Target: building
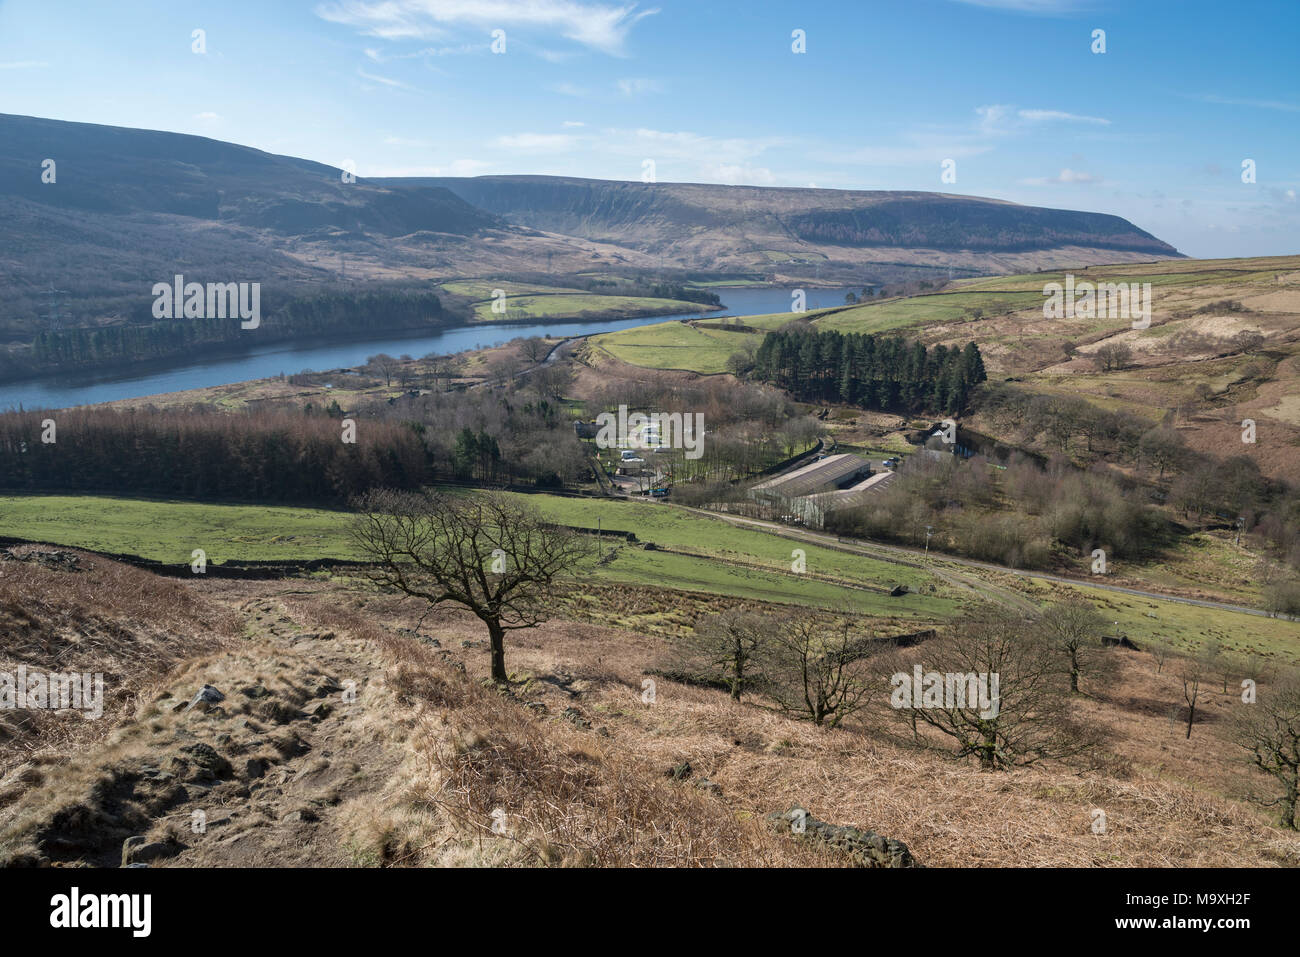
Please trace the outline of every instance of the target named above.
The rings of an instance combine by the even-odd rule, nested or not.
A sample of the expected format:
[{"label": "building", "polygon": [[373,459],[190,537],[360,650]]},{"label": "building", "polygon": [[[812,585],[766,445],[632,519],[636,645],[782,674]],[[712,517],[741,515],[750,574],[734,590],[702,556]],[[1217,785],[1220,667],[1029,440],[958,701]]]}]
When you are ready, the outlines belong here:
[{"label": "building", "polygon": [[866,505],[892,483],[897,474],[892,471],[881,471],[847,488],[817,493],[792,500],[789,504],[791,514],[797,515],[810,527],[824,527],[827,516],[834,512]]},{"label": "building", "polygon": [[749,489],[748,495],[754,501],[780,509],[784,515],[792,513],[792,502],[814,494],[844,489],[854,485],[872,474],[871,466],[867,461],[855,455],[845,453],[823,457],[811,463],[755,485]]}]

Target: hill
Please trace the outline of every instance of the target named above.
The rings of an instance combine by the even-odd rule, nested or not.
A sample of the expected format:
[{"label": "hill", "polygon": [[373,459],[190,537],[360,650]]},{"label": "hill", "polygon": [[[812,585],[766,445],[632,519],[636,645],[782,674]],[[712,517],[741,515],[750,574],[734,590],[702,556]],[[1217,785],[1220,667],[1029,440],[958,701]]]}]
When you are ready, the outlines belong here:
[{"label": "hill", "polygon": [[[357,179],[327,165],[196,136],[0,114],[0,214],[6,225],[0,253],[7,294],[0,306],[0,371],[13,375],[37,369],[28,350],[42,331],[114,329],[103,341],[155,340],[151,358],[164,358],[151,323],[152,286],[179,274],[198,282],[256,282],[279,304],[328,292],[347,299],[368,284],[383,283],[390,294],[429,289],[429,280],[483,277],[584,286],[609,278],[643,283],[652,275],[677,281],[744,277],[762,281],[879,283],[1177,257],[1174,248],[1116,216],[1021,206],[996,200],[943,194],[614,182],[533,176],[426,179]],[[87,334],[45,350],[79,362],[125,361],[146,356],[106,348]],[[386,314],[372,302],[336,310],[350,331],[385,328]],[[263,338],[292,338],[326,331],[323,325],[289,324],[259,332]],[[217,330],[207,330],[190,349],[232,345]]]},{"label": "hill", "polygon": [[542,176],[483,176],[471,178],[431,178],[379,181],[394,188],[445,188],[477,207],[524,226],[622,246],[653,255],[678,268],[768,273],[778,271],[860,282],[865,274],[898,275],[898,266],[955,268],[974,273],[1013,271],[1063,265],[1178,257],[1176,249],[1119,217],[1095,213],[1030,207],[993,199],[936,193],[625,182]]}]

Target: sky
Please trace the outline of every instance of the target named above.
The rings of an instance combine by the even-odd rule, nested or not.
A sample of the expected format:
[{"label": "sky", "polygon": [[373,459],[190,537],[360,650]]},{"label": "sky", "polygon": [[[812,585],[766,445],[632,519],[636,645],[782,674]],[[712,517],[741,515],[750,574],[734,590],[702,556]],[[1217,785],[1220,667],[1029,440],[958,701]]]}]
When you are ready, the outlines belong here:
[{"label": "sky", "polygon": [[833,188],[931,190],[1121,215],[1193,257],[1300,254],[1300,0],[801,0],[651,0],[222,0],[218,3],[180,0],[0,0],[0,112],[196,134],[354,169],[363,176],[534,173],[613,179]]}]

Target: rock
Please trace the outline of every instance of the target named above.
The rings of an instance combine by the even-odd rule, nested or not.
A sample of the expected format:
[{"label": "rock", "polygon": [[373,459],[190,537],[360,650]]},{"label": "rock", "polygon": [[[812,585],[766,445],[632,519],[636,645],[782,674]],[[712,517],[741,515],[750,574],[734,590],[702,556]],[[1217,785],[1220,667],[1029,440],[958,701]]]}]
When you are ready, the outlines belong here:
[{"label": "rock", "polygon": [[673,780],[684,780],[692,775],[693,769],[688,760],[683,762],[669,769],[665,772],[665,776]]},{"label": "rock", "polygon": [[180,748],[182,752],[188,756],[188,760],[200,770],[200,777],[206,776],[217,777],[228,775],[233,770],[229,761],[218,753],[213,747],[205,743],[197,743]]},{"label": "rock", "polygon": [[545,703],[541,701],[530,701],[524,704],[524,708],[542,713],[546,713],[548,709]]},{"label": "rock", "polygon": [[581,712],[577,709],[572,707],[568,707],[559,715],[565,720],[567,720],[581,728],[591,730],[591,724],[590,720],[583,716]]},{"label": "rock", "polygon": [[909,593],[909,587],[901,584],[894,587],[890,592],[890,597],[900,597]]},{"label": "rock", "polygon": [[923,866],[916,862],[905,844],[864,829],[830,824],[812,817],[806,809],[797,805],[784,812],[777,812],[767,815],[767,820],[773,829],[828,846],[845,853],[860,867],[877,868],[910,868]]},{"label": "rock", "polygon": [[137,835],[129,837],[123,842],[121,866],[127,867],[165,858],[176,855],[183,848],[180,844],[173,841],[147,843],[145,837]]},{"label": "rock", "polygon": [[266,772],[269,766],[269,762],[265,758],[259,757],[249,758],[245,763],[244,770],[245,777],[249,779],[254,779],[262,777]]},{"label": "rock", "polygon": [[320,701],[305,710],[310,720],[318,721],[327,717],[333,713],[333,707],[328,703],[324,701]]},{"label": "rock", "polygon": [[287,823],[307,823],[319,820],[317,813],[309,807],[301,807],[290,812],[281,817],[281,821]]},{"label": "rock", "polygon": [[184,710],[196,709],[202,712],[206,712],[214,705],[225,700],[225,695],[213,686],[205,684],[188,704]]},{"label": "rock", "polygon": [[240,689],[239,693],[244,696],[251,699],[257,699],[267,697],[271,695],[270,691],[260,684],[257,684]]},{"label": "rock", "polygon": [[695,787],[716,797],[721,797],[722,791],[721,786],[704,777],[695,783]]},{"label": "rock", "polygon": [[316,698],[327,697],[343,690],[343,686],[334,678],[326,676],[321,680],[312,693],[312,697]]}]

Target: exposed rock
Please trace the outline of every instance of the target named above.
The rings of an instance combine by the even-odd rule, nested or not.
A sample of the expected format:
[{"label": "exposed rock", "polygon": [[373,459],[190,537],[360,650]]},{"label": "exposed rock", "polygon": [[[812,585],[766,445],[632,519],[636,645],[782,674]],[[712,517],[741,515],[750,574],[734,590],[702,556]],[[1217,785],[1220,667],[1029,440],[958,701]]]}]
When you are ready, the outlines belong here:
[{"label": "exposed rock", "polygon": [[590,730],[592,726],[590,720],[585,717],[578,709],[572,707],[568,707],[561,713],[560,717],[570,722],[583,729]]},{"label": "exposed rock", "polygon": [[721,786],[706,778],[697,781],[694,786],[716,797],[721,797],[722,793]]},{"label": "exposed rock", "polygon": [[173,841],[159,842],[146,842],[146,837],[137,835],[129,837],[123,842],[121,862],[121,867],[129,867],[135,865],[144,865],[148,862],[174,856],[184,848],[178,843]]},{"label": "exposed rock", "polygon": [[890,597],[900,597],[909,593],[909,589],[908,586],[899,584],[895,586],[890,592]]},{"label": "exposed rock", "polygon": [[205,684],[188,704],[185,709],[186,711],[196,709],[202,712],[207,712],[214,705],[225,700],[225,695],[213,686]]},{"label": "exposed rock", "polygon": [[917,863],[904,843],[869,831],[850,826],[835,825],[816,819],[805,809],[797,805],[784,812],[774,812],[766,817],[774,830],[783,830],[798,837],[826,845],[849,855],[858,866],[873,868],[908,868],[924,866]]},{"label": "exposed rock", "polygon": [[213,747],[205,743],[197,743],[180,748],[182,752],[188,756],[188,760],[200,770],[200,776],[205,776],[219,777],[229,775],[233,770],[229,761],[218,753]]}]

